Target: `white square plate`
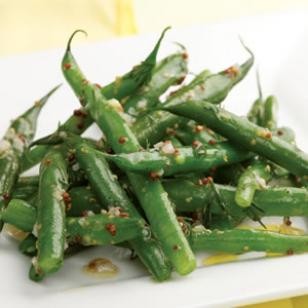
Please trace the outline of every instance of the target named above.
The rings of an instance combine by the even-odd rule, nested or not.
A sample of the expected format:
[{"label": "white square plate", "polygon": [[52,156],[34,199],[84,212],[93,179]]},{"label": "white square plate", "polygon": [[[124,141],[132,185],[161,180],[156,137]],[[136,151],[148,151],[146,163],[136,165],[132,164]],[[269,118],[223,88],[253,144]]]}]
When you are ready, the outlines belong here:
[{"label": "white square plate", "polygon": [[[15,242],[2,235],[0,239],[0,292],[1,306],[7,307],[56,307],[98,307],[169,307],[226,307],[308,293],[308,255],[245,261],[200,268],[187,277],[177,277],[166,283],[155,283],[148,277],[138,262],[129,260],[127,253],[106,247],[93,249],[66,260],[64,268],[41,283],[30,282],[27,276],[30,260],[17,252],[17,246]],[[167,34],[160,56],[177,49],[172,42],[177,41],[185,45],[190,55],[190,70],[196,73],[207,67],[214,72],[225,68],[237,62],[242,62],[248,56],[239,43],[238,34],[242,37],[248,46],[255,52],[257,65],[259,69],[264,93],[277,95],[280,105],[280,123],[294,128],[297,134],[298,144],[307,151],[308,143],[305,136],[308,126],[306,119],[308,112],[308,60],[308,13],[304,11],[252,17],[218,24],[213,24],[183,29],[172,30]],[[63,80],[60,68],[60,63],[66,42],[63,42],[63,49],[0,59],[0,98],[1,102],[0,125],[0,134],[4,133],[10,119],[19,114],[35,100],[44,95],[49,89]],[[87,45],[80,48],[73,48],[73,52],[88,78],[103,85],[126,71],[145,57],[152,47],[158,35],[153,36],[140,36]],[[38,137],[52,132],[60,121],[64,121],[74,108],[78,108],[78,102],[66,83],[50,100],[43,112],[39,122]],[[252,71],[248,77],[233,90],[223,105],[239,114],[245,114],[252,102],[257,96],[255,75]],[[113,279],[96,279],[85,276],[81,267],[94,257],[109,257],[120,269],[119,275]],[[94,127],[88,134],[98,137],[100,132]],[[297,223],[305,227],[305,223],[302,218]]]}]

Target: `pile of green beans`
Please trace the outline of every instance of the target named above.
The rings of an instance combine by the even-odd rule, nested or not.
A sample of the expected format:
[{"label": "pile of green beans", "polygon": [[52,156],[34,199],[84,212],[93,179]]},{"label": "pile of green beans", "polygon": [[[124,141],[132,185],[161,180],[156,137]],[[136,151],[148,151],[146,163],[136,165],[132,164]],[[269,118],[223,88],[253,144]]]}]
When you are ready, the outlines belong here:
[{"label": "pile of green beans", "polygon": [[[4,224],[12,226],[24,235],[18,246],[20,252],[33,258],[29,265],[29,278],[38,282],[60,269],[65,259],[86,248],[101,245],[115,245],[132,250],[156,282],[170,279],[172,271],[184,276],[195,270],[197,264],[195,252],[204,251],[240,254],[250,251],[262,251],[289,255],[308,251],[308,235],[287,235],[267,230],[262,221],[263,217],[282,216],[282,223],[290,225],[290,216],[308,217],[308,191],[306,186],[308,175],[308,155],[296,147],[295,135],[291,128],[278,126],[278,100],[272,95],[263,99],[259,78],[258,83],[259,96],[253,103],[247,116],[237,116],[220,106],[229,93],[250,71],[254,63],[254,54],[242,43],[249,56],[242,64],[231,66],[216,73],[204,69],[189,82],[185,81],[188,70],[188,54],[184,47],[157,62],[156,57],[168,27],[163,32],[149,55],[130,71],[106,86],[101,86],[88,80],[81,70],[71,50],[71,43],[78,30],[70,36],[61,64],[63,75],[79,101],[80,107],[50,135],[34,141],[37,120],[42,107],[57,87],[52,90],[32,107],[12,122],[0,143],[0,227]],[[105,137],[102,141],[85,138],[81,135],[95,122]],[[264,229],[240,229],[239,224],[248,219],[259,221]],[[23,172],[40,163],[39,174],[25,177]]]}]

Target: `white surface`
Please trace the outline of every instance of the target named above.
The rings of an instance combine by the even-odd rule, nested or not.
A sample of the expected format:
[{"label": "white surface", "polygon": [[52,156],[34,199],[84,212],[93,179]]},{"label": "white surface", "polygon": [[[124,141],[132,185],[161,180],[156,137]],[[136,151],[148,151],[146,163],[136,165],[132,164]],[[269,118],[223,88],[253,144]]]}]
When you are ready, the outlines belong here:
[{"label": "white surface", "polygon": [[[28,281],[27,274],[30,260],[20,255],[14,242],[2,236],[0,240],[0,292],[1,304],[5,307],[54,307],[58,305],[77,308],[93,305],[97,306],[112,307],[224,307],[302,294],[308,292],[308,255],[295,256],[273,259],[262,259],[200,268],[186,278],[175,277],[172,281],[160,284],[154,282],[147,277],[137,261],[129,261],[127,255],[108,248],[98,248],[88,252],[84,252],[67,260],[60,271],[39,284]],[[308,151],[308,144],[305,140],[308,124],[306,120],[308,109],[308,64],[306,60],[308,52],[308,12],[294,12],[289,14],[261,16],[223,23],[170,31],[167,35],[162,49],[161,56],[177,48],[171,42],[178,41],[187,46],[190,56],[190,70],[196,72],[208,67],[214,72],[225,68],[237,62],[243,62],[248,56],[239,43],[238,34],[255,53],[265,95],[274,93],[278,97],[280,105],[280,124],[293,127],[296,131],[299,145]],[[49,89],[63,80],[60,68],[61,57],[64,51],[64,49],[4,59],[0,59],[0,97],[1,101],[0,130],[1,135],[11,119],[20,113],[34,101],[44,95]],[[149,51],[158,35],[122,39],[73,49],[75,56],[89,79],[104,84],[119,75],[129,70],[131,66],[143,59]],[[78,103],[66,83],[52,98],[42,113],[39,123],[38,137],[52,132],[59,122],[65,120],[72,110],[78,107]],[[247,78],[235,88],[224,103],[227,108],[239,114],[245,114],[257,94],[254,71]],[[120,267],[120,273],[116,280],[100,280],[85,276],[81,270],[82,266],[94,257],[109,257]],[[90,133],[98,136],[99,132],[94,128]]]}]

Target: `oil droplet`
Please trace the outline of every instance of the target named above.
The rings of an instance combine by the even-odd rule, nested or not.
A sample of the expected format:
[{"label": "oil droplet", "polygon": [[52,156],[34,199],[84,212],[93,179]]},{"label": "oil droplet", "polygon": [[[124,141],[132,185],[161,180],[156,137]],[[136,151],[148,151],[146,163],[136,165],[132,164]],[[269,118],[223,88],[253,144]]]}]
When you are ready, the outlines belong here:
[{"label": "oil droplet", "polygon": [[[288,235],[304,235],[304,230],[299,228],[289,226],[285,224],[268,224],[270,225],[266,225],[266,229],[265,231],[277,232],[278,233]],[[263,228],[259,228],[257,229],[264,230],[264,228]]]},{"label": "oil droplet", "polygon": [[118,267],[114,264],[108,259],[104,258],[96,258],[92,260],[89,263],[83,267],[83,271],[87,274],[88,274],[94,277],[101,278],[111,278],[117,275],[118,271],[119,271]]},{"label": "oil droplet", "polygon": [[[239,229],[253,229],[265,231],[275,232],[280,234],[291,235],[304,235],[305,233],[305,231],[304,230],[299,228],[293,227],[284,223],[282,224],[270,224],[266,225],[266,229],[265,229],[262,227],[254,228],[247,226],[240,227]],[[280,253],[266,252],[265,256],[268,257],[274,257],[285,256],[285,253]]]},{"label": "oil droplet", "polygon": [[285,253],[279,253],[267,252],[265,256],[268,257],[276,257],[285,256]]},{"label": "oil droplet", "polygon": [[28,233],[25,232],[21,230],[10,224],[5,224],[3,228],[3,229],[7,235],[8,234],[11,238],[12,237],[17,240],[21,241],[27,237]]},{"label": "oil droplet", "polygon": [[248,230],[254,230],[269,231],[287,235],[304,235],[305,233],[306,232],[302,229],[288,225],[283,223],[284,224],[267,224],[265,229],[262,227],[253,227],[246,225],[242,225],[244,226],[237,227],[237,229]]},{"label": "oil droplet", "polygon": [[288,225],[284,224],[283,223],[280,227],[279,233],[283,234],[292,235],[304,235],[305,233],[306,232],[302,229],[294,227],[292,227]]},{"label": "oil droplet", "polygon": [[206,266],[214,265],[218,264],[231,262],[239,260],[238,259],[238,255],[232,254],[218,253],[220,254],[216,254],[209,257],[207,257],[202,260],[202,264]]}]

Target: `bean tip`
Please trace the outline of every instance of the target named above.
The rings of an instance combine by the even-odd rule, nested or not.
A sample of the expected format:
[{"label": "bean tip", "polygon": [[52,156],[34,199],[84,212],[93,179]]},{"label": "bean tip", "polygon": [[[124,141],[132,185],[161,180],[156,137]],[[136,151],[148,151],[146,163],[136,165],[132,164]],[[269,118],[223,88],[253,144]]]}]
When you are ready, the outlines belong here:
[{"label": "bean tip", "polygon": [[254,54],[250,48],[246,45],[242,37],[240,36],[239,35],[239,40],[244,49],[249,53],[253,61],[254,57]]},{"label": "bean tip", "polygon": [[66,52],[70,51],[71,47],[71,43],[76,34],[80,32],[84,34],[87,38],[88,35],[86,31],[82,29],[78,29],[74,31],[69,38],[67,45]]}]

